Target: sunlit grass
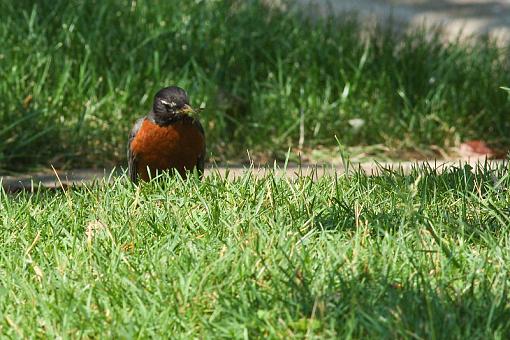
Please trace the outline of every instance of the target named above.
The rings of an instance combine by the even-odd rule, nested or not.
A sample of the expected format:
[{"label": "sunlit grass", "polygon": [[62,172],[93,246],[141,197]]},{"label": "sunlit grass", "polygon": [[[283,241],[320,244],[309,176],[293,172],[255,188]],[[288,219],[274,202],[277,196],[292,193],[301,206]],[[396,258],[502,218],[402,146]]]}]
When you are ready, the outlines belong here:
[{"label": "sunlit grass", "polygon": [[375,178],[357,172],[349,176],[288,179],[271,175],[256,179],[249,173],[234,180],[212,175],[203,181],[168,178],[136,188],[123,176],[114,181],[61,192],[40,191],[34,194],[0,195],[0,333],[8,337],[129,337],[172,336],[180,338],[336,337],[373,338],[507,338],[510,334],[508,291],[510,180],[507,167],[475,170],[468,167],[451,168],[441,176],[431,169],[416,169],[409,176],[387,171]]}]

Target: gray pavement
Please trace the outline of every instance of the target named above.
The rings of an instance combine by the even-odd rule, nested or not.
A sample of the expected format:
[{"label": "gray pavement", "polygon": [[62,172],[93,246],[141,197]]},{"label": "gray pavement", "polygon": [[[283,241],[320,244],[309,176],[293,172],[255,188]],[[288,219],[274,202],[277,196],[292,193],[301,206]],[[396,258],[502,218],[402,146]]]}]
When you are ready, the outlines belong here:
[{"label": "gray pavement", "polygon": [[[500,42],[506,44],[510,41],[510,0],[291,0],[291,2],[306,10],[307,14],[324,16],[331,15],[340,16],[349,12],[357,12],[366,23],[381,22],[387,22],[390,17],[399,27],[410,28],[421,26],[434,26],[441,25],[447,39],[456,39],[460,34],[463,38],[488,34],[495,38]],[[265,0],[276,5],[282,2],[278,0]]]}]

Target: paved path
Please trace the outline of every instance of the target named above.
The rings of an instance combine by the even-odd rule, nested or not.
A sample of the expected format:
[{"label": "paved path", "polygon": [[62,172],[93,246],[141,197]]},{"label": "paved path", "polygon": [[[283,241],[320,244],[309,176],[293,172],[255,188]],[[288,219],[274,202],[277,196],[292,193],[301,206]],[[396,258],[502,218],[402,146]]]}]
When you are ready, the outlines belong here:
[{"label": "paved path", "polygon": [[[423,25],[430,26],[442,25],[447,39],[455,39],[461,32],[463,36],[469,36],[489,33],[505,44],[510,42],[510,0],[291,0],[314,15],[339,15],[347,11],[356,11],[367,22],[381,21],[386,23],[390,16],[403,27],[415,27]],[[280,0],[265,0],[277,4]]]},{"label": "paved path", "polygon": [[[15,176],[0,176],[0,180],[5,191],[10,192],[16,192],[22,190],[32,190],[40,185],[47,188],[56,188],[87,184],[98,180],[111,179],[122,174],[122,170],[106,169],[99,170],[87,169],[78,169],[67,171],[60,171],[56,173],[51,171]],[[295,164],[291,164],[287,168],[270,166],[250,168],[245,166],[235,165],[230,166],[210,167],[206,169],[206,177],[217,172],[222,176],[227,176],[231,179],[241,176],[248,172],[257,177],[263,176],[273,171],[280,177],[284,175],[290,178],[295,178],[301,175],[309,176],[313,174],[317,177],[336,174],[341,175],[346,173],[345,167],[341,164],[305,164],[300,167]],[[383,169],[402,169],[406,174],[414,167],[428,166],[441,172],[454,166],[459,167],[469,164],[476,170],[477,166],[485,162],[475,158],[466,160],[411,161],[396,163],[354,163],[349,166],[349,171],[356,171],[361,169],[370,175],[377,175]],[[506,163],[500,160],[492,160],[487,162],[492,169]]]}]

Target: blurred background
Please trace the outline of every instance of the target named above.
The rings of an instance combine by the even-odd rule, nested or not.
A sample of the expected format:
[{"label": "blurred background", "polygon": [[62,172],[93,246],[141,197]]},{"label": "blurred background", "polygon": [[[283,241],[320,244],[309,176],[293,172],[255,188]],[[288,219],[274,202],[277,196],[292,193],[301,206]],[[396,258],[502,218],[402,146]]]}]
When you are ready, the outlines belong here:
[{"label": "blurred background", "polygon": [[162,87],[174,84],[187,89],[193,105],[205,107],[201,118],[207,134],[209,160],[221,163],[246,162],[248,149],[252,158],[260,163],[285,159],[289,148],[291,160],[334,161],[342,153],[357,159],[414,159],[458,157],[470,147],[495,157],[504,157],[510,143],[510,97],[502,87],[510,87],[509,49],[510,1],[436,0],[432,1],[402,0],[289,1],[211,0],[118,1],[112,0],[69,1],[65,0],[37,1],[0,1],[0,41],[0,172],[26,171],[52,165],[58,168],[96,168],[125,165],[127,134],[136,119],[150,111],[153,94]]}]

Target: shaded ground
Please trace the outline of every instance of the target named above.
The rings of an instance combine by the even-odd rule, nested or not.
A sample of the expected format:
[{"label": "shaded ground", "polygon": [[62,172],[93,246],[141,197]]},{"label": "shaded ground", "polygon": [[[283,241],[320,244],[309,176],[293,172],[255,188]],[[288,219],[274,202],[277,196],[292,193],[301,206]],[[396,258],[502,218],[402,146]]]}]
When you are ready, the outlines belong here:
[{"label": "shaded ground", "polygon": [[365,18],[380,21],[386,21],[390,16],[397,22],[412,27],[417,27],[422,25],[431,26],[441,25],[444,30],[445,36],[451,39],[457,38],[460,34],[465,37],[467,36],[488,34],[507,44],[510,40],[510,1],[506,0],[383,0],[293,0],[298,4],[317,14],[323,15],[338,14],[347,11],[355,11]]}]

